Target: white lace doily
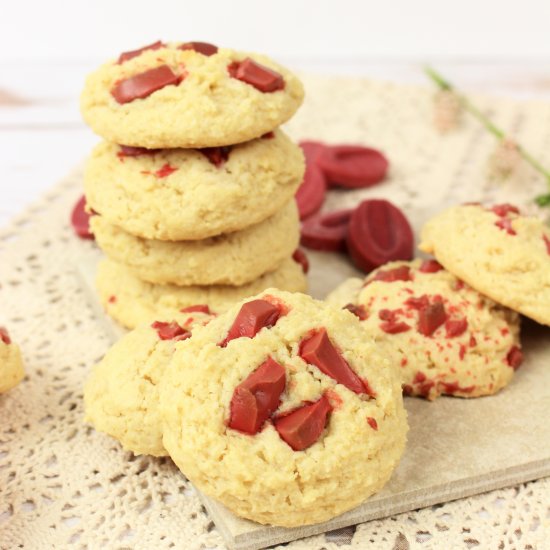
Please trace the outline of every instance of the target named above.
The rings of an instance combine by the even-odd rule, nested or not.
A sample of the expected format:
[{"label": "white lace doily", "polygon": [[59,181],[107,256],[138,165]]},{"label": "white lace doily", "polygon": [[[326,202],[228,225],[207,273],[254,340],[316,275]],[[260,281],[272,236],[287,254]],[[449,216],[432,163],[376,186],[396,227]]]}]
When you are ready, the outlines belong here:
[{"label": "white lace doily", "polygon": [[[101,358],[111,342],[90,305],[75,271],[83,248],[95,245],[75,238],[68,223],[70,209],[81,192],[80,173],[73,174],[0,233],[0,324],[6,324],[23,351],[27,369],[26,381],[0,399],[0,549],[82,548],[153,549],[174,548],[224,548],[224,543],[191,486],[168,460],[138,457],[122,452],[117,443],[83,424],[82,385],[91,366]],[[441,138],[431,126],[431,92],[411,88],[353,80],[314,79],[305,79],[310,99],[288,129],[296,136],[339,142],[363,142],[384,149],[392,162],[392,178],[387,184],[357,193],[332,192],[325,209],[354,203],[362,196],[384,196],[408,210],[416,225],[434,210],[451,201],[503,199],[525,205],[533,195],[544,191],[542,179],[527,168],[522,178],[502,184],[487,180],[486,162],[495,146],[494,139],[466,116],[460,129]],[[550,517],[550,479],[501,490],[295,542],[284,546],[290,549],[333,550],[345,548],[416,549],[465,548],[548,548]],[[550,165],[550,103],[523,103],[479,98],[480,104],[543,162]],[[510,414],[515,414],[522,404],[511,403]]]}]

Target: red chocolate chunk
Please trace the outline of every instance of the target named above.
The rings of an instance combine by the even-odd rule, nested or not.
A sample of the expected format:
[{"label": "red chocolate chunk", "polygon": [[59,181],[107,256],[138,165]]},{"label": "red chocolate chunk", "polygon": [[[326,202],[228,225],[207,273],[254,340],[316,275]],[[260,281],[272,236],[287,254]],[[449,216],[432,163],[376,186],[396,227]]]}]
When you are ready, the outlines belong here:
[{"label": "red chocolate chunk", "polygon": [[185,50],[192,50],[206,56],[210,56],[216,54],[218,51],[218,47],[212,44],[204,42],[187,42],[181,45],[180,45],[178,49]]},{"label": "red chocolate chunk", "polygon": [[280,403],[280,397],[286,387],[286,375],[284,367],[269,357],[266,361],[253,372],[240,384],[235,388],[230,405],[230,419],[228,424],[230,428],[252,435],[258,433],[267,419],[276,411]]},{"label": "red chocolate chunk", "polygon": [[475,337],[472,335],[470,336],[469,345],[471,347],[475,347],[477,345],[477,341]]},{"label": "red chocolate chunk", "polygon": [[211,311],[208,305],[204,304],[196,304],[198,305],[194,305],[183,308],[179,311],[182,313],[191,313],[196,312],[208,314],[211,314]]},{"label": "red chocolate chunk", "polygon": [[419,310],[425,308],[429,305],[429,299],[427,295],[423,295],[419,297],[410,297],[405,301],[405,305],[412,309]]},{"label": "red chocolate chunk", "polygon": [[543,240],[546,246],[547,253],[550,255],[550,238],[543,234]]},{"label": "red chocolate chunk", "polygon": [[111,295],[110,297],[109,295],[108,302],[109,304],[113,304],[117,302],[117,298],[116,295]]},{"label": "red chocolate chunk", "polygon": [[231,77],[239,80],[251,85],[263,93],[269,93],[285,89],[285,81],[281,74],[252,60],[251,58],[247,58],[240,62],[233,62],[228,67],[228,71]]},{"label": "red chocolate chunk", "polygon": [[145,155],[152,155],[162,150],[160,149],[149,149],[142,147],[136,147],[123,145],[119,145],[120,150],[117,154],[118,158],[131,157],[135,157]]},{"label": "red chocolate chunk", "polygon": [[356,266],[366,272],[370,271],[392,260],[411,260],[413,252],[413,235],[411,227],[403,213],[388,201],[375,199],[362,201],[352,214],[348,228],[347,241],[348,248],[351,258]]},{"label": "red chocolate chunk", "polygon": [[275,325],[281,315],[281,308],[277,305],[275,305],[266,300],[258,299],[244,304],[238,314],[225,339],[218,345],[221,347],[226,347],[228,343],[232,340],[243,337],[248,338],[253,338],[261,329],[265,327],[269,328]]},{"label": "red chocolate chunk", "polygon": [[349,303],[342,308],[345,309],[349,311],[362,321],[367,319],[368,318],[368,314],[366,311],[365,307],[362,305]]},{"label": "red chocolate chunk", "polygon": [[312,335],[305,338],[300,342],[299,353],[300,357],[307,363],[316,366],[323,373],[332,378],[352,391],[358,394],[366,393],[365,386],[330,340],[324,327],[315,331]]},{"label": "red chocolate chunk", "polygon": [[7,330],[5,327],[0,327],[0,339],[4,344],[9,345],[11,344],[11,339]]},{"label": "red chocolate chunk", "polygon": [[219,147],[213,147],[198,149],[199,152],[206,156],[210,163],[211,163],[217,167],[221,166],[228,160],[231,149],[231,146],[223,146]]},{"label": "red chocolate chunk", "polygon": [[433,259],[428,259],[430,260],[424,260],[421,265],[419,269],[420,272],[425,273],[435,273],[440,271],[444,268],[443,267],[437,260]]},{"label": "red chocolate chunk", "polygon": [[318,441],[327,424],[332,407],[327,397],[324,394],[317,402],[305,405],[289,413],[274,420],[274,426],[282,439],[295,451],[301,451],[308,448]]},{"label": "red chocolate chunk", "polygon": [[447,319],[447,315],[443,303],[439,301],[434,301],[419,310],[419,315],[417,328],[420,333],[428,337],[432,335]]},{"label": "red chocolate chunk", "polygon": [[409,396],[413,394],[413,390],[414,391],[412,386],[407,384],[404,384],[402,387],[403,394],[407,396]]},{"label": "red chocolate chunk", "polygon": [[378,430],[378,425],[376,419],[372,417],[367,417],[367,422],[372,429],[376,431]]},{"label": "red chocolate chunk", "polygon": [[330,185],[335,185],[350,188],[368,187],[380,182],[385,178],[388,168],[388,162],[385,156],[377,150],[368,147],[349,145],[340,145],[338,146],[326,146],[318,161]]},{"label": "red chocolate chunk", "polygon": [[179,169],[175,167],[174,167],[167,163],[166,163],[158,170],[154,172],[154,175],[158,178],[162,178],[167,177]]},{"label": "red chocolate chunk", "polygon": [[184,77],[176,74],[166,65],[162,65],[120,81],[111,89],[111,94],[119,104],[123,104],[128,103],[137,99],[142,99],[147,97],[156,91],[170,85],[176,85],[180,83]]},{"label": "red chocolate chunk", "polygon": [[174,340],[179,341],[187,339],[191,336],[191,332],[186,329],[182,327],[176,322],[166,322],[156,321],[150,326],[156,330],[158,335],[161,340]]},{"label": "red chocolate chunk", "polygon": [[452,395],[458,392],[465,393],[471,393],[475,389],[475,385],[470,386],[466,387],[461,387],[458,382],[454,382],[446,383],[448,382],[438,381],[438,387],[440,387],[443,393],[447,395]]},{"label": "red chocolate chunk", "polygon": [[368,283],[375,281],[391,282],[400,281],[411,281],[412,279],[409,266],[401,266],[399,267],[387,270],[380,270],[376,272],[375,276],[368,281]]},{"label": "red chocolate chunk", "polygon": [[412,328],[407,323],[393,319],[384,322],[379,325],[381,330],[389,334],[397,334],[409,331]]},{"label": "red chocolate chunk", "polygon": [[301,244],[309,248],[322,251],[344,251],[346,247],[346,237],[350,218],[352,214],[352,209],[331,212],[314,216],[303,222],[301,229]]},{"label": "red chocolate chunk", "polygon": [[517,234],[512,225],[512,220],[508,218],[501,218],[495,222],[495,225],[500,229],[505,231],[509,234],[511,235],[515,235]]},{"label": "red chocolate chunk", "polygon": [[521,350],[518,346],[513,346],[508,353],[506,359],[507,364],[516,371],[523,362],[523,354]]},{"label": "red chocolate chunk", "polygon": [[153,43],[138,49],[121,53],[118,59],[118,64],[121,64],[133,58],[138,56],[145,51],[150,50],[155,50],[164,47],[163,41],[157,41]]},{"label": "red chocolate chunk", "polygon": [[494,205],[490,210],[500,217],[506,217],[509,213],[520,214],[520,210],[516,206],[506,203],[504,204]]},{"label": "red chocolate chunk", "polygon": [[307,274],[309,271],[309,261],[306,255],[301,249],[297,249],[293,254],[292,257],[294,261],[301,265],[304,274]]},{"label": "red chocolate chunk", "polygon": [[273,139],[275,136],[274,130],[266,133],[261,136],[262,139]]},{"label": "red chocolate chunk", "polygon": [[83,239],[93,239],[95,238],[93,234],[90,230],[90,222],[91,214],[86,211],[86,200],[83,195],[78,201],[74,207],[71,216],[71,223],[77,236]]},{"label": "red chocolate chunk", "polygon": [[450,319],[445,322],[446,336],[447,338],[451,338],[456,337],[462,335],[466,331],[468,327],[468,323],[466,318],[459,319]]}]

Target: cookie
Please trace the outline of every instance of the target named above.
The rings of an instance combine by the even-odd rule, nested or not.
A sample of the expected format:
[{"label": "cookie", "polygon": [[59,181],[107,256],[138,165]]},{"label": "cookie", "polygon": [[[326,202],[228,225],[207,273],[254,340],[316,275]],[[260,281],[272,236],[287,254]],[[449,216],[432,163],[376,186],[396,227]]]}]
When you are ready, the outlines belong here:
[{"label": "cookie", "polygon": [[441,394],[463,397],[476,397],[493,394],[508,384],[522,360],[519,338],[519,315],[483,296],[446,270],[434,260],[416,260],[412,262],[392,262],[371,273],[365,280],[354,278],[345,282],[327,297],[327,302],[339,307],[348,309],[359,318],[368,338],[373,338],[382,345],[386,346],[399,365],[405,393],[433,400]]},{"label": "cookie", "polygon": [[538,219],[521,215],[516,207],[504,204],[488,208],[477,205],[464,205],[450,208],[429,221],[423,228],[419,248],[425,252],[433,254],[443,266],[477,290],[498,302],[544,325],[550,325],[550,228]]},{"label": "cookie", "polygon": [[251,140],[271,131],[291,118],[303,101],[304,93],[302,84],[291,72],[264,56],[221,48],[211,55],[190,49],[182,49],[180,43],[168,43],[156,48],[146,49],[131,58],[112,60],[104,64],[87,78],[81,97],[81,111],[85,120],[96,133],[110,141],[127,145],[155,148],[185,148],[223,146]]},{"label": "cookie", "polygon": [[164,445],[179,468],[202,492],[218,500],[236,514],[260,523],[292,527],[325,521],[356,506],[383,487],[390,477],[404,450],[407,425],[397,370],[365,334],[356,318],[346,311],[339,310],[302,294],[294,294],[271,289],[234,307],[204,327],[197,328],[192,337],[177,349],[161,383],[161,413],[164,424]]},{"label": "cookie", "polygon": [[180,241],[174,242],[143,239],[132,235],[106,221],[103,216],[92,216],[91,227],[99,246],[111,258],[126,265],[139,278],[155,284],[200,285],[225,284],[232,285],[241,285],[250,282],[264,274],[275,269],[286,258],[292,255],[299,243],[299,221],[295,202],[293,199],[278,212],[264,221],[240,231],[198,241]]},{"label": "cookie", "polygon": [[203,152],[192,149],[161,150],[151,154],[134,154],[133,149],[123,148],[113,143],[103,142],[97,145],[87,163],[83,179],[88,207],[104,216],[106,220],[130,233],[143,238],[166,240],[196,240],[243,229],[271,217],[292,199],[303,177],[304,161],[302,151],[281,131],[277,129],[272,138],[260,138],[228,149]]},{"label": "cookie", "polygon": [[292,291],[306,291],[307,281],[301,266],[294,259],[286,258],[278,268],[247,284],[239,286],[218,285],[210,286],[192,286],[154,285],[141,280],[123,265],[108,259],[101,262],[98,269],[96,284],[101,303],[109,315],[125,327],[132,328],[156,318],[169,317],[182,308],[198,304],[207,304],[214,313],[223,312],[236,302],[270,287],[276,287]]},{"label": "cookie", "polygon": [[24,370],[22,358],[20,350],[18,346],[12,342],[6,328],[0,327],[0,393],[6,392],[18,385],[24,379]]},{"label": "cookie", "polygon": [[162,443],[162,427],[159,409],[159,383],[166,367],[179,343],[190,336],[194,327],[208,322],[212,316],[202,312],[179,313],[167,321],[159,321],[142,325],[126,335],[113,346],[93,369],[84,389],[85,421],[93,425],[97,430],[105,433],[118,440],[125,449],[137,454],[146,454],[156,456],[163,456],[167,454]]}]

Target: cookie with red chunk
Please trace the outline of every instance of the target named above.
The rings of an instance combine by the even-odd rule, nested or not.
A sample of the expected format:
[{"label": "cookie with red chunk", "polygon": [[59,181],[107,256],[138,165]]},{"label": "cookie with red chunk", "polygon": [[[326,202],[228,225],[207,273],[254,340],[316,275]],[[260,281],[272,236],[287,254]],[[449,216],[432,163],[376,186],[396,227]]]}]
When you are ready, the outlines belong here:
[{"label": "cookie with red chunk", "polygon": [[165,43],[158,41],[147,46],[122,53],[119,57],[104,64],[88,76],[81,97],[81,111],[85,120],[97,134],[112,142],[133,146],[152,148],[185,148],[225,146],[257,138],[273,130],[291,118],[303,101],[304,93],[302,84],[294,74],[265,56],[240,52],[201,42],[175,42]]},{"label": "cookie with red chunk", "polygon": [[458,279],[433,260],[416,260],[412,262],[392,262],[371,273],[366,279],[349,279],[327,297],[329,303],[348,310],[360,319],[367,337],[371,337],[387,348],[399,366],[404,392],[409,395],[420,396],[432,400],[442,394],[463,397],[476,397],[495,393],[508,384],[522,360],[519,338],[519,315],[485,297]]},{"label": "cookie with red chunk", "polygon": [[10,390],[19,384],[23,379],[25,375],[21,353],[19,347],[13,342],[7,329],[0,326],[0,394]]},{"label": "cookie with red chunk", "polygon": [[422,228],[420,249],[435,256],[442,265],[478,291],[498,302],[542,324],[550,326],[550,228],[538,218],[522,215],[516,206],[509,204],[500,204],[486,207],[475,204],[452,207],[433,218]]},{"label": "cookie with red chunk", "polygon": [[149,321],[127,334],[113,346],[93,369],[86,383],[84,391],[85,421],[93,425],[97,430],[105,433],[118,440],[125,449],[137,454],[163,456],[167,454],[162,443],[162,430],[159,409],[159,394],[158,389],[161,378],[178,345],[189,338],[195,328],[208,323],[214,316],[203,312],[194,311],[179,313],[165,320]]},{"label": "cookie with red chunk", "polygon": [[238,515],[261,523],[292,527],[325,521],[358,505],[386,484],[404,449],[407,427],[398,372],[372,342],[365,338],[360,323],[344,312],[304,295],[269,289],[237,305],[193,333],[192,337],[179,347],[161,383],[161,411],[164,422],[164,445],[179,468],[202,492],[218,500]]}]

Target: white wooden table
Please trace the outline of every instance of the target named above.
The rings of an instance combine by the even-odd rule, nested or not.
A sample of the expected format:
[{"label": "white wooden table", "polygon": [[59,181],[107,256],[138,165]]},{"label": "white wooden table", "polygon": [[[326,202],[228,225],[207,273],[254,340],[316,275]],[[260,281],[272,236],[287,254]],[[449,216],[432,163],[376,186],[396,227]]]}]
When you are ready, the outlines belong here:
[{"label": "white wooden table", "polygon": [[[79,114],[78,99],[85,75],[96,66],[100,60],[83,60],[78,62],[58,60],[49,63],[37,62],[0,63],[0,222],[1,227],[39,194],[51,186],[76,164],[84,158],[98,138],[83,124]],[[519,97],[550,97],[550,76],[547,65],[540,62],[525,60],[506,63],[486,61],[447,62],[437,59],[433,64],[463,89]],[[280,60],[294,69],[325,74],[356,75],[395,81],[430,85],[422,73],[422,61],[385,61],[352,59],[336,63],[321,60],[293,58]]]}]

